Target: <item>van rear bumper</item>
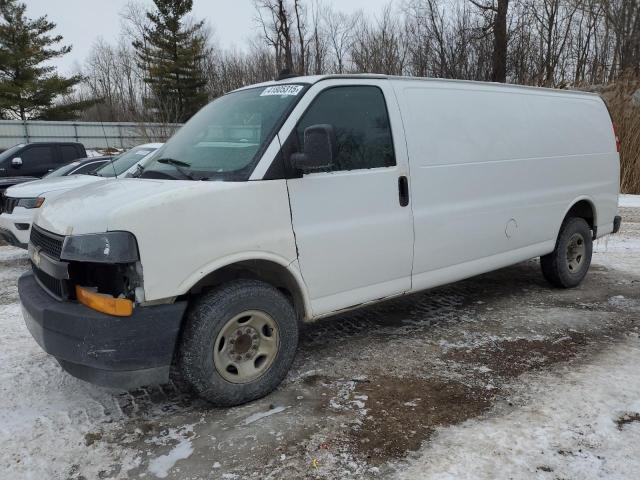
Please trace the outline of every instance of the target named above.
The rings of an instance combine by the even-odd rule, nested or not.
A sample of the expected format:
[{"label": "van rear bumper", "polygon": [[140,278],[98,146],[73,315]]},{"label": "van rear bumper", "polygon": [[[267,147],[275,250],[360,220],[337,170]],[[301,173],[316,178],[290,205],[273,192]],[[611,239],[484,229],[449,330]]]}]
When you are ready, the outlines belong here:
[{"label": "van rear bumper", "polygon": [[26,325],[33,337],[43,350],[56,358],[64,370],[76,377],[98,385],[115,388],[128,389],[140,386],[167,382],[186,302],[137,308],[131,317],[116,317],[98,312],[78,303],[58,301],[45,292],[36,281],[34,275],[30,272],[22,275],[17,283]]}]

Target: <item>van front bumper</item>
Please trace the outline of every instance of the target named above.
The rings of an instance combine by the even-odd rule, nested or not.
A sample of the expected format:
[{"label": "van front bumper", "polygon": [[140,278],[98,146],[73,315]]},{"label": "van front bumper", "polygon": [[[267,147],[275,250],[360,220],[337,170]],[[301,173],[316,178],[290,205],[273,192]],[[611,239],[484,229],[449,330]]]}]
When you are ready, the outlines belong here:
[{"label": "van front bumper", "polygon": [[19,278],[18,286],[25,322],[31,334],[43,350],[56,358],[62,368],[75,377],[102,386],[123,389],[129,389],[145,385],[167,383],[170,369],[183,315],[186,308],[186,302],[135,308],[132,317],[115,317],[95,311],[81,304],[56,300],[42,289],[30,271]]}]

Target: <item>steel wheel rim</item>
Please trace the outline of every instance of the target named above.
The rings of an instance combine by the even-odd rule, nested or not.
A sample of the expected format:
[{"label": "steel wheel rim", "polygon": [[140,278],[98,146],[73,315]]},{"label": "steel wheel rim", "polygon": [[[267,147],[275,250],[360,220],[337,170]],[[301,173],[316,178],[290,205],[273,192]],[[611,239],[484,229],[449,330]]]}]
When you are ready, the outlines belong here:
[{"label": "steel wheel rim", "polygon": [[579,233],[574,233],[568,241],[566,254],[568,270],[572,273],[577,272],[584,262],[586,251],[586,247],[584,237]]},{"label": "steel wheel rim", "polygon": [[234,316],[231,320],[227,321],[219,333],[214,344],[213,358],[215,368],[224,379],[232,383],[242,384],[252,382],[261,376],[269,369],[276,357],[279,349],[279,332],[278,325],[272,317],[263,311],[249,310]]}]

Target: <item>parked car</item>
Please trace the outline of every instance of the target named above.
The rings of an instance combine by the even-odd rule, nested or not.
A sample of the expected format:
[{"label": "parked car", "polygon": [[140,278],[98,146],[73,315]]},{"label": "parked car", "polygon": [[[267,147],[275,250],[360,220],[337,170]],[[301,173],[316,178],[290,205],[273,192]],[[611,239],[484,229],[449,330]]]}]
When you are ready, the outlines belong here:
[{"label": "parked car", "polygon": [[[110,156],[93,156],[92,158],[80,159],[69,164],[64,165],[53,171],[46,174],[43,178],[50,178],[60,176],[66,176],[76,174],[89,174],[101,167],[113,157]],[[0,177],[0,200],[6,189],[12,186],[36,180],[38,180],[38,177],[32,177],[22,176],[20,177]]]},{"label": "parked car", "polygon": [[[108,157],[92,158],[72,163],[53,172],[41,179],[8,188],[0,199],[0,237],[11,245],[26,249],[30,234],[31,225],[36,212],[44,203],[72,189],[89,184],[94,184],[106,178],[123,177],[133,174],[136,170],[134,165],[147,160],[163,143],[151,143],[135,147],[119,156],[112,159]],[[96,163],[102,164],[100,168],[96,169]]]},{"label": "parked car", "polygon": [[375,75],[347,76],[298,77],[249,87],[220,97],[200,111],[157,152],[135,179],[96,184],[69,192],[43,205],[31,233],[29,251],[34,270],[19,279],[19,291],[27,326],[38,343],[73,375],[98,384],[125,387],[167,381],[172,363],[191,388],[216,405],[236,405],[269,394],[284,378],[296,352],[300,324],[374,302],[449,283],[540,256],[543,276],[555,287],[570,288],[580,284],[590,265],[593,239],[618,231],[619,153],[612,123],[602,98],[587,93],[461,81],[399,78]]},{"label": "parked car", "polygon": [[109,162],[114,158],[111,156],[95,156],[82,159],[72,162],[44,175],[42,178],[52,178],[66,176],[83,174],[84,175],[90,175]]},{"label": "parked car", "polygon": [[0,177],[17,177],[21,176],[40,177],[56,169],[77,159],[87,157],[85,148],[81,143],[61,142],[35,142],[37,143],[20,144],[16,145],[1,153],[0,154]]},{"label": "parked car", "polygon": [[0,197],[4,193],[6,189],[14,185],[15,185],[35,180],[38,180],[38,177],[30,177],[24,176],[22,177],[0,177]]}]

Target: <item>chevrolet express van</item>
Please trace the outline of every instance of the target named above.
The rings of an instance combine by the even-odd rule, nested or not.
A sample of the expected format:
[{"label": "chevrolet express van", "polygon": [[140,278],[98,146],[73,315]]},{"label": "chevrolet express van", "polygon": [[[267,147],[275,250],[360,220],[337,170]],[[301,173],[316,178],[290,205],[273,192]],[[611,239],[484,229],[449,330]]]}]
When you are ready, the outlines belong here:
[{"label": "chevrolet express van", "polygon": [[33,226],[29,246],[32,270],[19,279],[19,292],[27,326],[38,343],[71,374],[96,384],[126,388],[168,380],[172,368],[197,392],[216,405],[236,405],[266,395],[282,381],[294,358],[301,323],[370,303],[452,282],[540,256],[543,276],[556,288],[575,287],[584,279],[590,264],[593,240],[618,230],[619,153],[611,121],[601,97],[586,93],[473,82],[365,75],[296,77],[243,88],[218,98],[200,111],[155,154],[135,178],[99,183],[65,193],[42,206]]}]

